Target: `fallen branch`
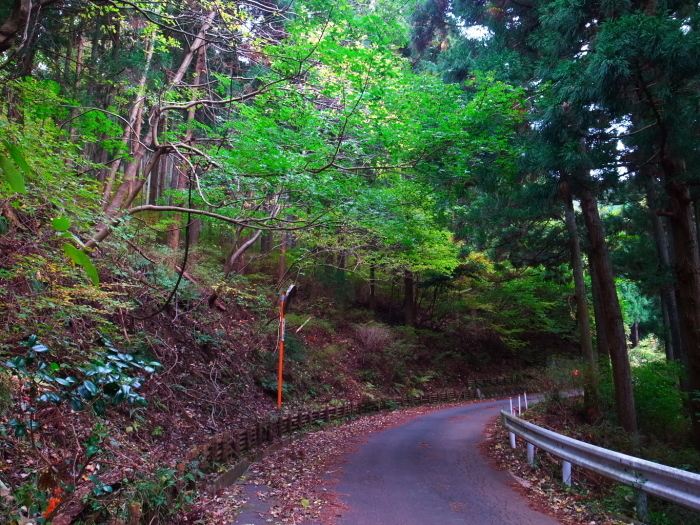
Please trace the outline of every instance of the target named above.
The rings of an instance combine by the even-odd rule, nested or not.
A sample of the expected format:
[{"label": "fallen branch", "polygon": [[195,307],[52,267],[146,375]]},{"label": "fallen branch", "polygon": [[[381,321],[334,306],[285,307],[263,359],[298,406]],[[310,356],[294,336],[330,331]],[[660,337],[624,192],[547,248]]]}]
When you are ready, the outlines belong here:
[{"label": "fallen branch", "polygon": [[196,279],[186,272],[182,271],[181,267],[175,265],[175,270],[178,272],[182,272],[183,277],[189,281],[197,286],[202,294],[209,296],[208,302],[210,307],[215,307],[221,311],[227,311],[227,307],[225,303],[219,298],[215,291],[205,288],[200,285]]}]

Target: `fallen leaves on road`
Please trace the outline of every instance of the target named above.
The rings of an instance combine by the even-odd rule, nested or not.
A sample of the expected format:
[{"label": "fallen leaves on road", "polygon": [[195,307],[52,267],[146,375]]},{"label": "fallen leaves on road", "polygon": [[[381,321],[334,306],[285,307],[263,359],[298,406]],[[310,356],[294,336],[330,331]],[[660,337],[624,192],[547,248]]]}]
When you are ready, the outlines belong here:
[{"label": "fallen leaves on road", "polygon": [[[201,496],[196,503],[194,512],[206,512],[208,517],[204,522],[212,525],[260,523],[275,525],[300,524],[331,525],[336,517],[342,516],[346,512],[332,491],[332,485],[342,469],[344,459],[365,436],[402,423],[419,415],[446,408],[455,404],[418,407],[366,416],[346,423],[303,435],[299,439],[258,463],[253,464],[238,484],[220,491],[214,496]],[[608,515],[595,502],[596,494],[585,495],[578,489],[575,481],[573,490],[566,490],[559,480],[560,464],[550,455],[539,452],[537,469],[526,463],[523,443],[515,452],[510,448],[507,431],[495,420],[488,425],[483,450],[497,468],[510,470],[518,481],[513,485],[531,500],[534,509],[553,516],[565,525],[629,525],[632,521],[621,521]]]},{"label": "fallen leaves on road", "polygon": [[331,524],[333,519],[344,512],[343,506],[338,503],[330,486],[338,476],[345,456],[351,453],[362,438],[371,434],[402,423],[417,416],[456,405],[444,404],[417,407],[365,416],[340,425],[309,433],[258,463],[253,464],[239,484],[220,491],[214,496],[201,496],[196,503],[196,510],[205,510],[210,517],[205,523],[213,525],[238,523],[246,525],[246,521],[239,518],[254,508],[256,523],[269,523],[275,525],[307,523]]}]

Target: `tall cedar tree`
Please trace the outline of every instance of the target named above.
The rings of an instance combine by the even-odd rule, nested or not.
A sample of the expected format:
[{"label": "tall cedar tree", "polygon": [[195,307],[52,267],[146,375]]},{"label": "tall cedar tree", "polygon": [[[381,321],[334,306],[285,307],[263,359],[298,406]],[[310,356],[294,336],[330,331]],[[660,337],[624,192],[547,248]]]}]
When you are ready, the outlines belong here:
[{"label": "tall cedar tree", "polygon": [[[609,179],[618,175],[612,164],[624,164],[627,176],[646,177],[663,188],[665,207],[660,213],[668,217],[674,249],[674,267],[679,286],[679,304],[681,311],[682,336],[688,367],[690,402],[694,441],[700,447],[700,258],[691,186],[697,183],[697,174],[691,167],[697,165],[698,148],[694,139],[698,132],[697,107],[698,97],[697,82],[700,71],[697,4],[689,1],[576,3],[543,0],[525,3],[502,0],[487,4],[455,0],[451,8],[452,14],[469,26],[478,24],[489,28],[493,36],[487,45],[490,64],[500,63],[501,75],[529,79],[530,87],[539,87],[549,80],[556,95],[549,107],[550,114],[564,109],[576,115],[558,131],[569,136],[562,144],[562,157],[567,160],[584,157],[580,148],[575,145],[576,133],[584,147],[598,149],[620,144],[625,147],[617,157],[590,164],[586,169],[597,169],[597,180],[581,178],[582,190],[578,196],[586,201],[591,182],[603,183],[606,165]],[[599,114],[601,119],[597,126],[570,121],[587,117],[586,112]],[[462,66],[475,63],[474,53],[462,51]],[[628,410],[619,417],[627,429],[634,426]],[[608,340],[611,353],[625,351]],[[423,35],[415,44],[419,51],[426,39]],[[432,27],[440,30],[440,25],[432,21]],[[583,211],[590,207],[582,202]]]}]

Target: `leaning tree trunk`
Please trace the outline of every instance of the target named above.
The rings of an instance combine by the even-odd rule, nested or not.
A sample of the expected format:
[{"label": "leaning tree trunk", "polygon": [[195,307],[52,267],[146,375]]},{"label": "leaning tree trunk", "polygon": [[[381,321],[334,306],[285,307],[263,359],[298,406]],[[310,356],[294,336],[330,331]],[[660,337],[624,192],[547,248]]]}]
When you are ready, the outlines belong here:
[{"label": "leaning tree trunk", "polygon": [[[136,94],[136,99],[129,113],[128,124],[125,128],[121,137],[121,141],[126,148],[129,148],[132,132],[132,128],[140,130],[145,100],[146,85],[154,51],[154,46],[156,38],[156,32],[154,28],[146,44],[144,70],[140,78]],[[106,209],[111,201],[112,191],[120,161],[113,161],[109,171],[105,178],[106,182],[103,192],[103,209]],[[136,137],[140,137],[140,133],[135,133]]]},{"label": "leaning tree trunk", "polygon": [[29,0],[14,0],[12,8],[8,16],[0,26],[0,53],[6,51],[12,47],[18,35],[22,34],[26,35],[26,30],[33,12],[36,14],[44,7],[56,2],[58,0],[43,0],[36,2]]},{"label": "leaning tree trunk", "polygon": [[560,196],[564,202],[565,214],[565,222],[569,236],[569,242],[571,254],[571,263],[574,280],[576,302],[577,306],[577,322],[579,330],[582,354],[590,369],[586,375],[586,380],[584,396],[586,408],[594,408],[597,404],[597,356],[593,349],[588,304],[586,294],[582,255],[572,196],[567,182],[563,181],[560,185]]},{"label": "leaning tree trunk", "polygon": [[[99,226],[97,232],[91,241],[92,245],[104,239],[108,235],[111,228],[110,222],[118,216],[120,210],[125,207],[127,199],[133,201],[140,190],[144,185],[145,179],[137,181],[138,167],[146,157],[149,148],[157,144],[158,134],[158,124],[162,116],[157,108],[153,108],[150,119],[151,125],[142,141],[136,140],[136,145],[132,154],[132,160],[126,164],[120,185],[105,205],[104,210],[108,220],[103,224]],[[190,66],[195,54],[206,43],[206,33],[212,25],[216,11],[211,11],[203,21],[199,31],[192,44],[183,57],[178,69],[173,76],[164,92],[168,91],[181,82]],[[136,131],[134,138],[138,139],[141,119],[137,118],[135,125]],[[156,147],[156,153],[166,150],[167,146]],[[150,173],[145,170],[143,176],[147,177]]]},{"label": "leaning tree trunk", "polygon": [[[258,230],[246,240],[242,242],[239,247],[237,242],[232,248],[230,253],[227,258],[224,269],[224,275],[227,277],[233,272],[246,251],[255,243],[262,234],[262,230]],[[240,267],[239,272],[240,274]]]},{"label": "leaning tree trunk", "polygon": [[31,13],[32,5],[31,0],[15,0],[12,10],[9,16],[0,27],[0,53],[4,52],[12,46],[17,35],[21,33],[28,22]]},{"label": "leaning tree trunk", "polygon": [[599,214],[596,199],[589,191],[584,190],[580,198],[581,206],[586,225],[590,247],[590,257],[589,264],[594,267],[600,287],[600,295],[602,310],[602,315],[605,319],[606,336],[609,347],[614,383],[616,408],[620,425],[629,432],[637,432],[637,424],[631,374],[621,309],[618,297],[602,224]]}]

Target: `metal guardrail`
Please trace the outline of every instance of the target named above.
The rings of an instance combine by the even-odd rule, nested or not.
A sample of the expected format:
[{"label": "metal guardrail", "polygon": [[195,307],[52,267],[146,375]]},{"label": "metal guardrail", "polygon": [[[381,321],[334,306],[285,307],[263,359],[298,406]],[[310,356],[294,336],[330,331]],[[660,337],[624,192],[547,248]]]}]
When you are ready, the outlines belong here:
[{"label": "metal guardrail", "polygon": [[676,503],[696,511],[700,511],[700,475],[616,452],[567,437],[520,419],[505,411],[501,411],[501,422],[505,428],[524,439],[528,444],[528,459],[531,464],[533,459],[532,445],[549,452],[563,460],[564,482],[567,482],[567,461],[569,464],[568,476],[570,485],[570,464],[577,465],[644,492]]}]

